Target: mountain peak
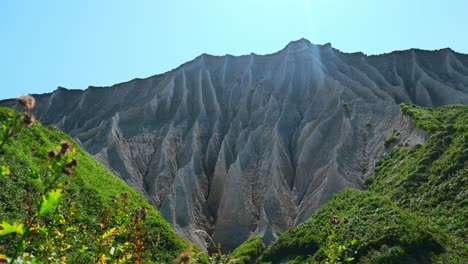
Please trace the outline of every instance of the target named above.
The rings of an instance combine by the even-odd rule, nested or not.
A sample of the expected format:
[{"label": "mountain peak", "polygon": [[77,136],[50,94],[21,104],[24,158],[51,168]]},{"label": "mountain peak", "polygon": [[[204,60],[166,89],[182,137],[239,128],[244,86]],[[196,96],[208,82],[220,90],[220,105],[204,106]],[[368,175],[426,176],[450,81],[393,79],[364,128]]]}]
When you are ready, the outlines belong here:
[{"label": "mountain peak", "polygon": [[307,39],[306,38],[302,38],[297,40],[289,42],[286,46],[285,49],[306,49],[314,47],[314,48],[325,49],[332,49],[332,47],[331,43],[328,42],[324,44],[315,44],[311,42]]},{"label": "mountain peak", "polygon": [[303,44],[308,45],[312,44],[308,39],[304,38],[300,38],[300,39],[293,41],[292,41],[288,44]]},{"label": "mountain peak", "polygon": [[319,45],[314,44],[307,39],[305,38],[300,38],[300,39],[289,42],[286,46],[286,48],[291,47],[306,47],[313,46],[317,46]]}]

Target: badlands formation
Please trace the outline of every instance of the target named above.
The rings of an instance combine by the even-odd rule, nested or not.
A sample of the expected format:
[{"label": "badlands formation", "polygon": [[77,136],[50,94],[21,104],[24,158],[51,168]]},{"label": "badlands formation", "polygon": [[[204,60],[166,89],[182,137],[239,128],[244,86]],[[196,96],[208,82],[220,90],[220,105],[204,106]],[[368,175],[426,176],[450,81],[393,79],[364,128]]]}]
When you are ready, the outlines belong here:
[{"label": "badlands formation", "polygon": [[[399,103],[409,103],[430,107],[436,107],[448,104],[468,104],[468,56],[448,49],[429,51],[413,49],[369,57],[361,53],[343,53],[327,44],[316,46],[303,38],[287,45],[283,50],[270,55],[220,56],[202,55],[169,72],[144,79],[136,79],[109,87],[91,87],[86,90],[71,90],[60,88],[49,94],[37,95],[36,115],[43,124],[54,124],[69,134],[97,159],[145,196],[163,215],[178,233],[201,245],[205,244],[206,238],[199,230],[204,230],[228,251],[253,235],[261,235],[267,244],[290,227],[302,222],[342,188],[360,188],[364,178],[371,173],[376,159],[388,151],[384,144],[385,138],[398,134],[396,144],[413,144],[423,142],[427,134],[413,126],[409,118],[399,112]],[[6,100],[0,104],[16,108],[16,100]]]}]

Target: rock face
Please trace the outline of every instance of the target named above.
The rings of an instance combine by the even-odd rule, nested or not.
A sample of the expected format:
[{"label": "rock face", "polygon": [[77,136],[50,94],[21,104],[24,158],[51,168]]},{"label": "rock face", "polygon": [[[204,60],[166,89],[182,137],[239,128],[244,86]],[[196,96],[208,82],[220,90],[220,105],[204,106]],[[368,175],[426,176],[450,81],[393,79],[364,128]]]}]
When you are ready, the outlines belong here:
[{"label": "rock face", "polygon": [[[367,56],[361,53],[345,54],[328,45],[316,46],[304,39],[290,43],[282,50],[272,55],[220,56],[202,55],[172,71],[144,79],[138,79],[108,87],[91,87],[85,91],[60,88],[52,93],[38,96],[37,116],[45,124],[55,124],[73,137],[90,153],[148,198],[180,234],[202,245],[207,240],[198,230],[205,230],[228,251],[252,235],[261,235],[268,244],[281,233],[304,220],[329,199],[335,192],[348,187],[360,188],[362,181],[372,170],[375,160],[387,151],[383,141],[393,134],[397,135],[398,143],[416,143],[424,141],[425,133],[413,127],[410,120],[401,115],[398,104],[404,102],[433,107],[457,103],[468,104],[468,56],[446,49],[435,51],[409,50],[374,56]],[[6,100],[0,104],[16,107],[15,100]]]}]

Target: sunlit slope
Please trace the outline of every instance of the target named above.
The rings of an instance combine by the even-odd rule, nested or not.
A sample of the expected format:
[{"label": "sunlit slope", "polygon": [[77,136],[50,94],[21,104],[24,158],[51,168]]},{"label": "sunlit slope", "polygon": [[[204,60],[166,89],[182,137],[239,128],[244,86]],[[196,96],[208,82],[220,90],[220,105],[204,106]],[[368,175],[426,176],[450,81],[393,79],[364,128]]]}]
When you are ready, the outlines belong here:
[{"label": "sunlit slope", "polygon": [[[313,255],[314,261],[327,259],[325,251],[356,239],[356,244],[352,247],[351,255],[356,263],[467,263],[467,228],[466,221],[468,214],[468,105],[454,105],[433,109],[402,104],[401,111],[412,118],[416,126],[427,131],[430,136],[425,144],[411,146],[397,145],[386,155],[377,162],[374,174],[365,181],[368,190],[362,191],[350,189],[339,192],[322,208],[304,223],[286,232],[264,252],[262,261],[276,263],[290,261],[301,264]],[[329,240],[330,230],[336,230],[333,240]]]},{"label": "sunlit slope", "polygon": [[[143,196],[110,172],[77,145],[73,143],[77,151],[78,166],[74,168],[74,173],[66,180],[71,183],[67,188],[68,195],[73,198],[76,203],[74,221],[77,225],[81,223],[87,225],[89,233],[96,232],[105,212],[114,210],[119,205],[112,201],[115,198],[119,198],[122,193],[127,193],[131,208],[144,207],[148,208],[148,212],[145,227],[149,233],[150,241],[148,245],[152,261],[168,262],[173,259],[189,245],[173,231],[170,226],[154,208],[145,200]],[[10,166],[11,176],[0,177],[0,221],[20,221],[25,219],[28,213],[27,204],[36,197],[40,197],[37,191],[35,180],[30,177],[32,172],[42,173],[47,165],[47,155],[49,150],[60,144],[61,140],[66,140],[73,142],[71,138],[54,126],[45,127],[36,122],[31,128],[24,128],[16,137],[9,140],[3,148],[0,157],[0,164]],[[0,107],[0,119],[4,118],[6,114],[14,112],[9,109]],[[8,237],[0,237],[0,245],[8,245]],[[81,248],[71,249],[77,251]]]}]

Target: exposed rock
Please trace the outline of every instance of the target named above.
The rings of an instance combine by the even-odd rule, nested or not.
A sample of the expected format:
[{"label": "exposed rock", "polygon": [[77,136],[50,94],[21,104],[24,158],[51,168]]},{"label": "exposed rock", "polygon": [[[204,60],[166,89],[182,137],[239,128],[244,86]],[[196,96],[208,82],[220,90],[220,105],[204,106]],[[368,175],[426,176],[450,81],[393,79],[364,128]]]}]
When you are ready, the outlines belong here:
[{"label": "exposed rock", "polygon": [[[105,88],[91,87],[85,91],[60,88],[50,94],[37,96],[36,116],[45,124],[55,124],[75,138],[86,150],[148,198],[180,234],[200,244],[204,244],[205,238],[197,229],[205,230],[228,251],[253,235],[261,235],[268,244],[281,233],[304,220],[338,191],[348,187],[361,188],[362,181],[372,170],[375,160],[387,151],[383,143],[386,137],[399,133],[398,143],[418,143],[424,141],[425,133],[413,127],[409,119],[401,115],[398,104],[403,102],[432,107],[457,103],[468,104],[468,56],[447,49],[436,51],[410,50],[375,56],[367,56],[361,53],[345,54],[328,45],[318,46],[302,39],[271,55],[227,56],[218,57],[204,54],[172,71],[144,79],[137,79]],[[9,100],[0,104],[14,106],[17,102]]]}]

